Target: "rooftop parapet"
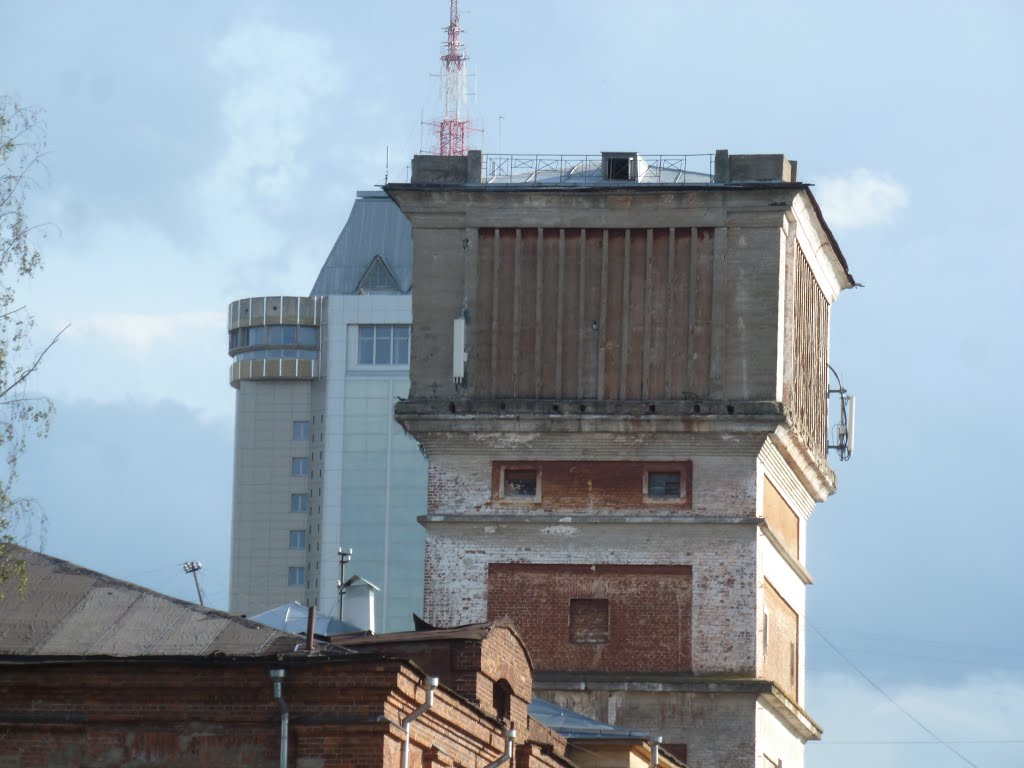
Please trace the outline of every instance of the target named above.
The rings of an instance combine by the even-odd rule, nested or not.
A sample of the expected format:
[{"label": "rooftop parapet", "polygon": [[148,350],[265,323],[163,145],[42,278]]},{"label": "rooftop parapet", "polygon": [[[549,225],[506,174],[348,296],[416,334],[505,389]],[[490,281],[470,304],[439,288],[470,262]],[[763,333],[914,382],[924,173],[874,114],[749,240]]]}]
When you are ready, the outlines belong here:
[{"label": "rooftop parapet", "polygon": [[796,183],[797,162],[786,159],[782,154],[730,155],[726,149],[714,153],[674,155],[646,155],[636,152],[604,152],[592,155],[549,155],[483,154],[472,150],[464,156],[450,157],[419,155],[413,157],[411,183],[461,186],[480,183],[489,186],[512,185],[571,185],[586,186],[710,184]]}]

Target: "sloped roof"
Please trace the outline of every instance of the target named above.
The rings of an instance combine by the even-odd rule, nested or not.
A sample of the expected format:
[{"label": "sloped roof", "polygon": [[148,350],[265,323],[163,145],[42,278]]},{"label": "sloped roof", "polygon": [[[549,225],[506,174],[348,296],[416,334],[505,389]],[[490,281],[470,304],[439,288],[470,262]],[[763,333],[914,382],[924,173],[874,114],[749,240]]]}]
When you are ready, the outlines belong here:
[{"label": "sloped roof", "polygon": [[[257,614],[248,616],[248,620],[294,634],[305,634],[308,621],[308,607],[294,601]],[[366,630],[349,623],[328,615],[317,613],[314,619],[314,635],[322,636],[355,633],[366,634]]]},{"label": "sloped roof", "polygon": [[624,740],[638,740],[645,741],[650,739],[650,732],[640,731],[619,727],[594,719],[539,698],[534,698],[529,705],[528,710],[529,716],[560,735],[571,740],[603,739]]},{"label": "sloped roof", "polygon": [[0,603],[0,656],[112,656],[119,657],[204,655],[263,656],[292,651],[303,638],[223,612],[184,601],[92,571],[60,559],[18,547],[11,547],[8,554],[27,563],[28,587],[22,594],[14,583],[6,585],[6,596]]},{"label": "sloped roof", "polygon": [[408,293],[412,286],[412,226],[395,203],[382,191],[363,191],[359,193],[347,221],[325,262],[314,284],[311,295],[349,295],[357,292],[361,281],[376,256],[380,256],[394,278],[399,293]]}]

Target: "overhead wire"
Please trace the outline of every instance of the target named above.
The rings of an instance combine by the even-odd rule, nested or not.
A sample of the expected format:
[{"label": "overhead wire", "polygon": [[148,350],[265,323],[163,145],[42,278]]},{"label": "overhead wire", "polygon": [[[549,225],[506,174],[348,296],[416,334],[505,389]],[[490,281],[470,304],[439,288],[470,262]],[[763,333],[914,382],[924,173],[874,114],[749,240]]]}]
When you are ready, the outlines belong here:
[{"label": "overhead wire", "polygon": [[900,704],[876,683],[833,643],[820,629],[810,622],[806,622],[822,640],[862,678],[907,717],[932,737],[935,741],[943,746],[973,768],[979,768],[976,764],[952,746],[952,744],[942,738]]}]

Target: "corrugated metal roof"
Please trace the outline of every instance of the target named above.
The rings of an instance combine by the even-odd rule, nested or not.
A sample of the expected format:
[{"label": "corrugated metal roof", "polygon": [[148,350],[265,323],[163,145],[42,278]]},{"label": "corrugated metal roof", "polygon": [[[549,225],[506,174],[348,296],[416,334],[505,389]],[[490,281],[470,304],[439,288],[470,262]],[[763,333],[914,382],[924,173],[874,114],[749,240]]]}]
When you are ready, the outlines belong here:
[{"label": "corrugated metal roof", "polygon": [[412,226],[392,200],[382,191],[357,192],[357,198],[347,221],[325,262],[313,287],[310,295],[347,295],[355,293],[361,279],[375,257],[380,255],[396,280],[400,292],[408,293],[412,286]]},{"label": "corrugated metal roof", "polygon": [[292,651],[304,639],[230,614],[172,598],[38,552],[12,547],[9,554],[26,562],[29,583],[25,593],[19,593],[15,585],[7,584],[6,596],[0,603],[0,655],[25,655],[66,656],[89,655],[122,657],[214,654],[263,656]]}]

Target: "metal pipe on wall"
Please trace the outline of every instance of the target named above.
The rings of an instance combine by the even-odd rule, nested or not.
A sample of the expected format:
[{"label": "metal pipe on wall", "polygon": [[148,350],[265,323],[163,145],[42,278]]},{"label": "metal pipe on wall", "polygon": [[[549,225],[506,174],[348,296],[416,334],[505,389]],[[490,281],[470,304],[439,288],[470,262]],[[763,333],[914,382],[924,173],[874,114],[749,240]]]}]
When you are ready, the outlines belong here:
[{"label": "metal pipe on wall", "polygon": [[289,712],[287,704],[282,695],[282,682],[286,674],[286,670],[282,669],[274,669],[270,671],[270,676],[273,681],[273,698],[278,702],[281,713],[280,758],[279,764],[280,768],[287,768],[288,744],[288,734]]},{"label": "metal pipe on wall", "polygon": [[402,727],[404,731],[404,738],[401,753],[401,768],[408,768],[408,762],[411,728],[411,724],[433,706],[434,700],[434,692],[438,685],[438,678],[434,677],[429,677],[424,680],[427,687],[426,698],[425,702],[414,710],[402,720]]}]

